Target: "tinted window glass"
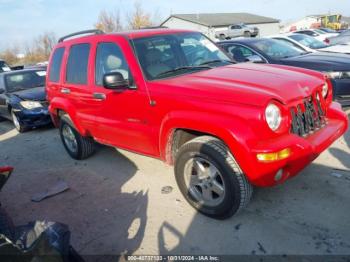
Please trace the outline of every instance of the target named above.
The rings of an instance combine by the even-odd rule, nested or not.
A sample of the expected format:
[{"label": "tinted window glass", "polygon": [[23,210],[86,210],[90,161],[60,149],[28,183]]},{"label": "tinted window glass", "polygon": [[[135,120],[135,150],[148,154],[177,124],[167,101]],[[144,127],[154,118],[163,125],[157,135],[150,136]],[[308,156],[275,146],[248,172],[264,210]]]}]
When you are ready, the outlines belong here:
[{"label": "tinted window glass", "polygon": [[71,47],[69,56],[67,64],[67,68],[66,79],[68,83],[81,84],[86,84],[87,82],[88,58],[89,60],[90,45],[88,44],[78,44]]},{"label": "tinted window glass", "polygon": [[120,48],[116,44],[112,43],[100,43],[97,48],[96,58],[95,73],[95,82],[98,86],[103,84],[103,78],[104,74],[112,72],[117,72],[121,73],[126,80],[131,80],[129,76],[129,69],[128,65]]},{"label": "tinted window glass", "polygon": [[16,91],[30,89],[36,87],[41,87],[45,85],[45,83],[46,71],[27,71],[25,72],[21,72],[8,75],[7,74],[5,78],[6,88],[8,92],[14,92]]},{"label": "tinted window glass", "polygon": [[245,62],[249,61],[249,57],[250,57],[257,54],[251,50],[247,48],[246,47],[233,45],[228,47],[227,50],[232,56],[235,61],[240,62]]},{"label": "tinted window glass", "polygon": [[53,55],[51,63],[49,76],[49,80],[53,82],[59,82],[61,68],[64,51],[64,47],[56,49]]}]

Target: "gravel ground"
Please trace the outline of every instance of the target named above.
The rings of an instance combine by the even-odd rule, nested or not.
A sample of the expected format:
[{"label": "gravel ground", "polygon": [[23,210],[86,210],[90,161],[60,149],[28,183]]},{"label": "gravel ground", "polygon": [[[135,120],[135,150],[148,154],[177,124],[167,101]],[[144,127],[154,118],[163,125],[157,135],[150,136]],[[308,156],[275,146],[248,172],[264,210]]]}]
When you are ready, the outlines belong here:
[{"label": "gravel ground", "polygon": [[[57,221],[68,224],[72,233],[72,245],[82,254],[176,254],[245,254],[312,255],[333,254],[350,255],[350,131],[317,159],[298,176],[282,185],[272,188],[257,189],[249,206],[238,215],[224,221],[217,221],[196,213],[185,201],[176,186],[172,168],[157,160],[124,151],[102,146],[94,156],[87,160],[78,162],[69,158],[62,145],[56,129],[46,128],[20,134],[15,131],[10,122],[1,122],[0,127],[0,163],[15,166],[15,172],[0,194],[2,204],[18,225],[37,219]],[[69,184],[70,190],[36,204],[30,200],[33,195],[55,185],[61,179]]]}]

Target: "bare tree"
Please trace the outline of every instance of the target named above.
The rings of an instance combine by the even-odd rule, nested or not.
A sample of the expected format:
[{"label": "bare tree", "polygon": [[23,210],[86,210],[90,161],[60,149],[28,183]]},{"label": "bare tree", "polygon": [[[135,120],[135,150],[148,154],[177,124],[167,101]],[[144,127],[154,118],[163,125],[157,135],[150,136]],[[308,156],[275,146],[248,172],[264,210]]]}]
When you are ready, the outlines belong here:
[{"label": "bare tree", "polygon": [[4,60],[10,65],[12,66],[17,65],[19,64],[21,59],[18,57],[19,49],[18,47],[11,47],[13,48],[8,48],[1,52],[0,54],[0,58]]},{"label": "bare tree", "polygon": [[97,23],[95,24],[95,28],[99,29],[105,32],[114,32],[121,31],[123,28],[121,21],[121,18],[119,10],[116,10],[108,12],[106,10],[102,10],[99,15]]},{"label": "bare tree", "polygon": [[131,29],[139,29],[143,27],[148,27],[153,25],[152,19],[151,18],[151,14],[145,11],[142,6],[140,2],[136,1],[134,4],[134,10],[128,15],[127,19],[128,23],[128,27]]}]

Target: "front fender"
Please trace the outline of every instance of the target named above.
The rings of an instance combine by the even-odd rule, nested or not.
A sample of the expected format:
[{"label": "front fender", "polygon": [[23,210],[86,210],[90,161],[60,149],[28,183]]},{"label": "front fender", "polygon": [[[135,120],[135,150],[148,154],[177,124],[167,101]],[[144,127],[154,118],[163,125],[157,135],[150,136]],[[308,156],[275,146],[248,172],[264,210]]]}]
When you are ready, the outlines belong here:
[{"label": "front fender", "polygon": [[223,141],[228,147],[230,151],[237,161],[244,173],[245,172],[249,172],[249,159],[251,156],[249,148],[250,148],[250,144],[254,143],[256,137],[250,126],[244,118],[229,116],[231,117],[222,116],[215,114],[184,111],[179,111],[177,112],[172,112],[167,115],[162,122],[160,132],[160,141],[159,143],[161,158],[168,163],[171,163],[171,149],[173,134],[176,129],[186,129],[206,133],[216,137]]},{"label": "front fender", "polygon": [[49,110],[52,120],[55,126],[58,127],[59,125],[59,117],[58,113],[59,111],[63,111],[68,114],[68,115],[71,119],[75,127],[80,134],[85,135],[86,135],[87,131],[83,128],[78,118],[77,117],[77,113],[75,108],[71,102],[65,99],[59,97],[55,97],[50,101]]}]

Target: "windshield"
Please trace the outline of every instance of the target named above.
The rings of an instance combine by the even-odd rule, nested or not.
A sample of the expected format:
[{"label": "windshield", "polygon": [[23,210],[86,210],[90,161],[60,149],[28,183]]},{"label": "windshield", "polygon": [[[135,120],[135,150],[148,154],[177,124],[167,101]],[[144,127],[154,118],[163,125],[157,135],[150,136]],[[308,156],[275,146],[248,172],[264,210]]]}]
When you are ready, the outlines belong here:
[{"label": "windshield", "polygon": [[323,29],[319,29],[321,30],[328,33],[336,33],[338,32],[332,29],[326,28],[321,28]]},{"label": "windshield", "polygon": [[149,37],[140,38],[132,40],[132,44],[136,52],[137,57],[144,73],[147,79],[152,80],[175,76],[183,74],[196,72],[202,70],[207,70],[213,67],[226,65],[232,63],[229,57],[219,49],[216,45],[203,35],[199,33],[194,33],[183,33],[167,35],[160,35]]},{"label": "windshield", "polygon": [[316,38],[301,34],[293,34],[289,36],[289,37],[305,46],[306,46],[312,49],[318,49],[327,47],[327,45],[321,41],[317,40]]},{"label": "windshield", "polygon": [[272,39],[262,39],[260,40],[256,40],[258,41],[252,43],[253,46],[262,52],[263,55],[266,55],[274,59],[278,59],[292,57],[298,56],[306,53],[305,52],[305,51],[299,48],[295,47],[292,46],[281,41],[276,40]]},{"label": "windshield", "polygon": [[5,79],[6,87],[6,88],[8,92],[12,92],[29,89],[36,87],[44,86],[45,84],[46,71],[39,70],[37,71],[32,71],[20,72],[12,74],[6,75]]},{"label": "windshield", "polygon": [[0,72],[4,72],[11,71],[10,67],[3,61],[0,61]]},{"label": "windshield", "polygon": [[323,31],[318,29],[314,29],[314,31],[320,34],[325,34],[327,33]]}]

